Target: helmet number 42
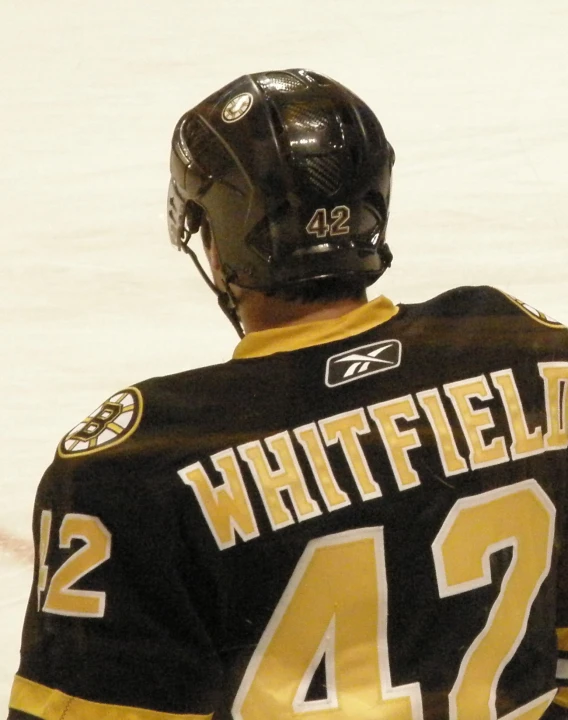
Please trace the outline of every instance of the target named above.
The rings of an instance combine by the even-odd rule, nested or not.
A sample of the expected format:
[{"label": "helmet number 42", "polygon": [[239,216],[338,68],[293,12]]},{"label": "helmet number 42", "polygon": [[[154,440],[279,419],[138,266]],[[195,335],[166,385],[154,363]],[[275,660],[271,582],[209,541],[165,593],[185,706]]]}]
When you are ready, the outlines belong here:
[{"label": "helmet number 42", "polygon": [[349,234],[350,230],[349,222],[351,215],[350,209],[347,206],[341,205],[335,207],[329,211],[325,208],[320,208],[316,210],[306,227],[306,232],[319,238],[324,238],[328,236],[336,236]]}]

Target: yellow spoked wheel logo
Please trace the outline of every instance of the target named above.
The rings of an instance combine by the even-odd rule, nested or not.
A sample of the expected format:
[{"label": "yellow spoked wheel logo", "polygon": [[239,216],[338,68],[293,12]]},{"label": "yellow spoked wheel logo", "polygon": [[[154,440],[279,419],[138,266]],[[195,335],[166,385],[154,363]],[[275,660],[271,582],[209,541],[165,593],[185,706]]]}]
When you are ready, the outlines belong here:
[{"label": "yellow spoked wheel logo", "polygon": [[507,293],[504,293],[508,298],[528,315],[538,322],[544,325],[555,328],[564,328],[563,324],[553,318],[521,300]]},{"label": "yellow spoked wheel logo", "polygon": [[135,388],[128,388],[110,397],[65,436],[59,446],[58,451],[59,457],[74,457],[101,451],[123,442],[135,432],[141,420],[143,403],[139,390]]}]

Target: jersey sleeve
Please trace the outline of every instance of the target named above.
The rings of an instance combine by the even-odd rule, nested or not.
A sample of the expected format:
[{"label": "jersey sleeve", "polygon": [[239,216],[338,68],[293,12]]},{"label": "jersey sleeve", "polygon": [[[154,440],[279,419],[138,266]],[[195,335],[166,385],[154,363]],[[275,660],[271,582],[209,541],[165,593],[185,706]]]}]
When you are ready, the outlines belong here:
[{"label": "jersey sleeve", "polygon": [[522,300],[515,297],[503,291],[496,288],[492,288],[497,291],[502,295],[508,299],[511,304],[522,311],[527,316],[540,325],[546,327],[556,330],[566,330],[566,326],[546,313],[538,309]]},{"label": "jersey sleeve", "polygon": [[557,716],[568,718],[568,627],[561,627],[557,629],[559,656],[557,667],[557,682],[559,689],[554,702],[558,708],[563,708],[564,714]]},{"label": "jersey sleeve", "polygon": [[195,582],[174,482],[165,482],[163,477],[154,478],[137,455],[136,446],[125,442],[119,448],[67,457],[60,453],[39,484],[34,511],[33,524],[36,564],[23,633],[20,664],[11,695],[9,720],[33,719],[54,720],[198,720],[209,717],[216,710],[221,667],[208,628],[192,599],[191,588]]},{"label": "jersey sleeve", "polygon": [[[559,533],[560,556],[559,560],[557,590],[557,631],[558,655],[556,679],[559,689],[546,716],[552,720],[568,718],[568,520],[567,515],[568,511],[567,492],[564,492],[564,507],[556,514],[560,524]],[[565,349],[568,344],[566,329],[564,325],[545,313],[519,299],[507,294],[503,293],[513,305],[538,324],[554,331],[561,331],[554,337],[561,338],[558,342],[558,346]],[[568,477],[562,478],[564,489],[568,484]],[[568,460],[564,460],[564,467],[568,474]],[[552,348],[554,344],[550,343],[548,347]]]},{"label": "jersey sleeve", "polygon": [[558,645],[557,682],[559,689],[554,702],[555,714],[550,716],[556,718],[568,718],[568,536],[568,522],[564,517],[564,540],[562,547],[558,573],[557,602],[557,635]]}]

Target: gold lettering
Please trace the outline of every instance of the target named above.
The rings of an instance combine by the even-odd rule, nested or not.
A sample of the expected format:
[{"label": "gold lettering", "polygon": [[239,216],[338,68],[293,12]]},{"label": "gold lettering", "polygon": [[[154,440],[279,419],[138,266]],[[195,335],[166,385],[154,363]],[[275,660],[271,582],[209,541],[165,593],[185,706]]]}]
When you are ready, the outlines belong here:
[{"label": "gold lettering", "polygon": [[417,399],[424,410],[432,428],[434,434],[445,475],[450,476],[468,471],[468,467],[464,458],[459,454],[452,429],[438,390],[436,388],[417,393]]},{"label": "gold lettering", "polygon": [[544,451],[544,441],[541,427],[537,427],[531,434],[528,429],[526,417],[512,370],[508,369],[491,373],[492,382],[500,393],[506,412],[512,438],[512,444],[510,449],[512,460],[541,453]]},{"label": "gold lettering", "polygon": [[489,408],[474,410],[471,404],[471,399],[490,400],[493,396],[484,375],[443,385],[444,390],[452,402],[466,439],[470,452],[470,464],[473,469],[499,464],[509,460],[505,443],[504,437],[496,437],[488,446],[484,441],[481,431],[495,427]]},{"label": "gold lettering", "polygon": [[184,483],[193,489],[204,516],[220,549],[224,549],[234,546],[236,541],[236,532],[244,540],[249,540],[258,536],[259,532],[234,451],[230,449],[211,456],[214,467],[223,475],[223,484],[215,487],[199,462],[182,469],[178,473]]},{"label": "gold lettering", "polygon": [[397,427],[396,420],[400,418],[410,421],[420,418],[413,398],[409,395],[403,398],[399,398],[369,406],[368,410],[375,421],[385,446],[399,489],[403,490],[420,485],[420,479],[417,473],[410,464],[408,456],[408,450],[422,446],[415,428],[402,431]]},{"label": "gold lettering", "polygon": [[373,479],[358,438],[359,435],[369,433],[370,429],[363,410],[359,409],[321,420],[319,424],[325,441],[328,446],[338,442],[340,443],[357,486],[363,500],[368,500],[381,497],[381,489]]},{"label": "gold lettering", "polygon": [[547,431],[544,438],[546,449],[554,450],[568,448],[568,410],[567,397],[568,375],[568,362],[544,362],[538,364],[540,374],[544,380],[547,421]]},{"label": "gold lettering", "polygon": [[52,519],[52,511],[48,510],[43,510],[41,514],[39,544],[38,550],[39,562],[37,588],[37,607],[38,613],[41,609],[41,595],[47,589],[49,568],[46,563],[49,547],[51,533]]},{"label": "gold lettering", "polygon": [[333,510],[348,506],[350,502],[349,497],[339,487],[329,463],[316,425],[312,423],[296,429],[294,433],[298,441],[302,445],[320,491],[328,509]]},{"label": "gold lettering", "polygon": [[294,518],[282,500],[282,491],[287,490],[299,521],[315,517],[321,514],[319,506],[310,496],[301,470],[296,457],[289,434],[284,432],[265,439],[266,444],[277,460],[280,469],[272,471],[260,441],[254,441],[237,447],[241,457],[247,462],[260,493],[271,524],[274,529],[282,528],[294,522]]}]

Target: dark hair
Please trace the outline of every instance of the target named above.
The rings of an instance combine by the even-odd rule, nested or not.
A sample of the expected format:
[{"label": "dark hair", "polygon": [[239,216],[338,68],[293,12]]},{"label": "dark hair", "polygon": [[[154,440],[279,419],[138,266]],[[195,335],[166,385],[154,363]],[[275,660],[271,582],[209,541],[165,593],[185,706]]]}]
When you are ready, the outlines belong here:
[{"label": "dark hair", "polygon": [[357,300],[366,299],[366,284],[365,279],[358,276],[341,278],[334,277],[311,280],[263,292],[269,297],[273,297],[292,302],[304,303],[332,301],[342,299],[352,299]]}]

